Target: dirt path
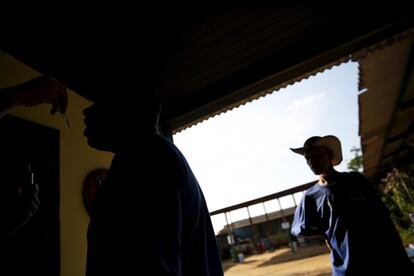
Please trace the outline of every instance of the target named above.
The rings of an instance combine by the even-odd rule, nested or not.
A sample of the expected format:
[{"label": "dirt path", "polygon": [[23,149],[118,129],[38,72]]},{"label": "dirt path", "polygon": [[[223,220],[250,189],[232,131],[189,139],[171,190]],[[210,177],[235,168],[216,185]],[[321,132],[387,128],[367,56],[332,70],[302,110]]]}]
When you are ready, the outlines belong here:
[{"label": "dirt path", "polygon": [[287,248],[275,250],[275,251],[258,255],[254,255],[246,258],[243,264],[235,264],[231,262],[225,262],[223,265],[225,272],[225,276],[245,276],[250,275],[254,276],[261,275],[294,276],[304,275],[313,276],[322,276],[332,275],[331,270],[330,257],[328,251],[325,246],[313,246],[311,247],[307,247],[299,248],[297,252],[294,254]]}]

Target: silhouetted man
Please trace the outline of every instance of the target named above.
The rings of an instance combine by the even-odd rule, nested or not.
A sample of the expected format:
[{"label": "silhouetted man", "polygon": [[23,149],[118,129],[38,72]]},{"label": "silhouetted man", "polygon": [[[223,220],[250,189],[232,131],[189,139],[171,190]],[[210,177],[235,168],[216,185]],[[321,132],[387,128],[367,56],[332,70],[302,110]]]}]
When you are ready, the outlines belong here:
[{"label": "silhouetted man", "polygon": [[339,164],[342,160],[341,144],[337,137],[330,135],[322,137],[316,136],[308,138],[302,148],[291,149],[296,153],[303,155],[312,171],[319,176],[319,181],[306,191],[300,203],[296,209],[291,231],[293,235],[318,235],[324,238],[331,250],[331,255],[333,271],[333,275],[414,275],[413,265],[406,253],[399,236],[389,216],[388,210],[379,197],[369,181],[361,174],[356,172],[344,173],[337,172],[333,167]]},{"label": "silhouetted man", "polygon": [[182,275],[197,276],[210,275],[219,276],[223,274],[215,238],[208,210],[201,190],[185,158],[173,143],[158,134],[158,122],[160,114],[160,99],[152,89],[142,88],[127,97],[114,94],[112,98],[98,98],[92,106],[84,110],[86,128],[84,133],[87,138],[89,145],[97,149],[115,153],[108,175],[96,195],[88,232],[88,247],[87,276],[104,275]]}]

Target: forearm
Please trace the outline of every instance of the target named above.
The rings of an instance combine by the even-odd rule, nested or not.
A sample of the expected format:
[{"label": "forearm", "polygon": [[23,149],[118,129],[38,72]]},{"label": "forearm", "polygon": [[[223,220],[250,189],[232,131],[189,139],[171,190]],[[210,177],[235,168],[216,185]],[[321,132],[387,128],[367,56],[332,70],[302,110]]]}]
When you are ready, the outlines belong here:
[{"label": "forearm", "polygon": [[68,103],[67,91],[65,86],[59,82],[51,78],[41,76],[15,86],[0,89],[0,118],[8,113],[9,113],[11,108],[18,106],[25,106],[30,107],[45,103],[48,103],[52,105],[51,115],[58,111],[63,114],[66,111]]}]

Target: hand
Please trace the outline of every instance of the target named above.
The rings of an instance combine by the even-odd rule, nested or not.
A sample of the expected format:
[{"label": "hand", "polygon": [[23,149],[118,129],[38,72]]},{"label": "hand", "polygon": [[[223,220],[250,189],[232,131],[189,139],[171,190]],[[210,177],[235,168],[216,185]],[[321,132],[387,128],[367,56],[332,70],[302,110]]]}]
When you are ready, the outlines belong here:
[{"label": "hand", "polygon": [[39,188],[37,184],[33,183],[34,184],[29,184],[32,186],[27,186],[27,184],[23,186],[19,186],[18,189],[19,196],[20,196],[23,203],[21,204],[25,206],[27,218],[33,216],[36,212],[38,208],[40,203],[39,194]]},{"label": "hand", "polygon": [[15,99],[16,103],[21,105],[28,106],[35,106],[44,103],[48,103],[52,104],[51,114],[53,115],[58,111],[63,114],[65,113],[68,105],[68,100],[67,91],[65,85],[54,79],[49,77],[41,76],[26,82],[16,87],[16,92]]}]

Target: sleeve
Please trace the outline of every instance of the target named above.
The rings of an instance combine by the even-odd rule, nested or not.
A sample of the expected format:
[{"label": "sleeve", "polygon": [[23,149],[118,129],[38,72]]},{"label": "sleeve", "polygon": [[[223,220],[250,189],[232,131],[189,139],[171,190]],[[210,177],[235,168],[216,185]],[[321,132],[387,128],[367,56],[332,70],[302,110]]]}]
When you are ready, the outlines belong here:
[{"label": "sleeve", "polygon": [[309,197],[305,193],[295,211],[294,218],[292,224],[291,230],[291,234],[295,236],[307,236],[320,235],[318,224],[318,220],[319,221],[317,216],[316,205],[313,199]]}]

